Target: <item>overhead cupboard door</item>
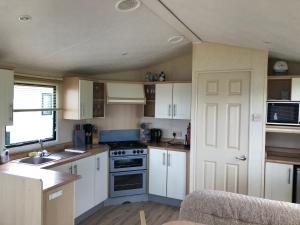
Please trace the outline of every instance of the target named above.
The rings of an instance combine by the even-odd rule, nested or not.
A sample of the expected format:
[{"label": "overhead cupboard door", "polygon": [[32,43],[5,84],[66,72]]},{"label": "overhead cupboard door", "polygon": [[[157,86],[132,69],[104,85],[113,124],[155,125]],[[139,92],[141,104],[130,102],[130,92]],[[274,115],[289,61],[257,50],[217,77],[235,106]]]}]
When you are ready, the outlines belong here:
[{"label": "overhead cupboard door", "polygon": [[192,87],[191,83],[177,83],[173,84],[173,119],[185,119],[189,120],[191,117],[191,107],[192,91]]},{"label": "overhead cupboard door", "polygon": [[173,107],[172,103],[173,99],[173,84],[156,84],[155,103],[155,118],[166,119],[172,119],[173,111]]},{"label": "overhead cupboard door", "polygon": [[244,194],[248,194],[248,171],[249,131],[249,100],[250,72],[212,72],[210,73],[199,73],[197,80],[199,87],[197,97],[197,124],[195,124],[197,131],[197,148],[199,148],[197,169],[200,172],[196,180],[197,189],[205,189],[220,190]]}]

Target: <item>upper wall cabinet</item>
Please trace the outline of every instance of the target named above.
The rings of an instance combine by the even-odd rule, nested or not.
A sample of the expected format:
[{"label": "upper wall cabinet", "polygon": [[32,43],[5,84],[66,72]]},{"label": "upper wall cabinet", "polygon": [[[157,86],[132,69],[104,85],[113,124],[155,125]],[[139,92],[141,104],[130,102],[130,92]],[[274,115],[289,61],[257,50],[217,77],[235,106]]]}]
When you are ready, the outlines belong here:
[{"label": "upper wall cabinet", "polygon": [[0,69],[0,105],[1,103],[0,112],[0,126],[8,125],[12,125],[13,123],[13,107],[14,87],[14,71],[10,70],[8,70]]},{"label": "upper wall cabinet", "polygon": [[93,81],[81,80],[78,78],[65,78],[63,87],[64,93],[64,99],[63,103],[64,111],[64,119],[76,120],[89,119],[93,119]]},{"label": "upper wall cabinet", "polygon": [[191,83],[176,83],[172,84],[156,84],[155,105],[155,118],[168,119],[190,119],[191,111],[191,97],[192,93],[191,92],[192,88]]},{"label": "upper wall cabinet", "polygon": [[291,100],[294,101],[300,101],[300,78],[292,78],[292,82],[291,95]]}]

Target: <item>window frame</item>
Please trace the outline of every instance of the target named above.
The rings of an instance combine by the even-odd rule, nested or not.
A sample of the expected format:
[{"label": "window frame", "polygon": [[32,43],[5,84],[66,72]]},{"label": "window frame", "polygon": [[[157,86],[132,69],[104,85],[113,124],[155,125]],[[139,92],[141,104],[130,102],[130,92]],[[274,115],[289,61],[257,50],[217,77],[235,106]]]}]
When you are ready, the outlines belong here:
[{"label": "window frame", "polygon": [[[53,100],[54,100],[53,108],[52,113],[53,111],[53,133],[52,131],[53,137],[51,138],[42,139],[43,142],[46,142],[57,141],[57,114],[59,109],[57,108],[58,96],[58,86],[54,84],[50,84],[30,83],[19,81],[21,82],[15,82],[14,85],[32,86],[35,87],[50,87],[54,89],[55,96]],[[4,134],[5,138],[4,143],[5,141],[5,148],[9,149],[12,148],[26,146],[35,144],[39,143],[39,139],[35,140],[22,142],[10,144],[6,144],[6,134],[7,126],[5,126],[5,132]],[[13,110],[13,112],[26,112],[26,109],[22,110]],[[41,112],[43,111],[41,107]],[[48,111],[50,110],[46,110],[44,111]]]}]

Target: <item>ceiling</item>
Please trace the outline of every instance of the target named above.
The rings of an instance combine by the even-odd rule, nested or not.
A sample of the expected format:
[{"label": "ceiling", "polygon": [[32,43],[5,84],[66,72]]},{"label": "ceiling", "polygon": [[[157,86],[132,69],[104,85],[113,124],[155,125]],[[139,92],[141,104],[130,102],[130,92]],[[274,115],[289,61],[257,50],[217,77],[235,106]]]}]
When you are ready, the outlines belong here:
[{"label": "ceiling", "polygon": [[294,0],[285,1],[279,0],[228,0],[224,1],[220,0],[161,0],[164,4],[184,22],[188,27],[205,41],[229,44],[245,47],[267,49],[269,49],[271,56],[287,59],[300,61],[300,0]]},{"label": "ceiling", "polygon": [[[180,33],[155,14],[144,5],[132,12],[117,12],[114,7],[116,0],[30,0],[23,1],[16,0],[0,0],[0,65],[15,65],[18,69],[50,72],[55,73],[71,73],[92,75],[107,72],[141,68],[176,56],[185,52],[191,51],[191,43],[186,39],[179,44],[171,44],[166,41],[171,37]],[[22,22],[17,19],[21,15],[31,15],[32,21]],[[123,57],[124,51],[129,53]]]}]

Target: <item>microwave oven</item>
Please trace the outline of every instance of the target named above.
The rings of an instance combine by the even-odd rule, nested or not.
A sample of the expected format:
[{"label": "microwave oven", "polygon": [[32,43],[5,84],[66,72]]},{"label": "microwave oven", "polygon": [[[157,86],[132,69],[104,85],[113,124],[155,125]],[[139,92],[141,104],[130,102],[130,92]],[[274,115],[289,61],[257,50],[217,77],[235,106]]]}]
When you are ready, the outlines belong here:
[{"label": "microwave oven", "polygon": [[269,101],[271,102],[267,102],[267,124],[286,125],[299,125],[300,118],[299,116],[300,102],[273,102]]}]

